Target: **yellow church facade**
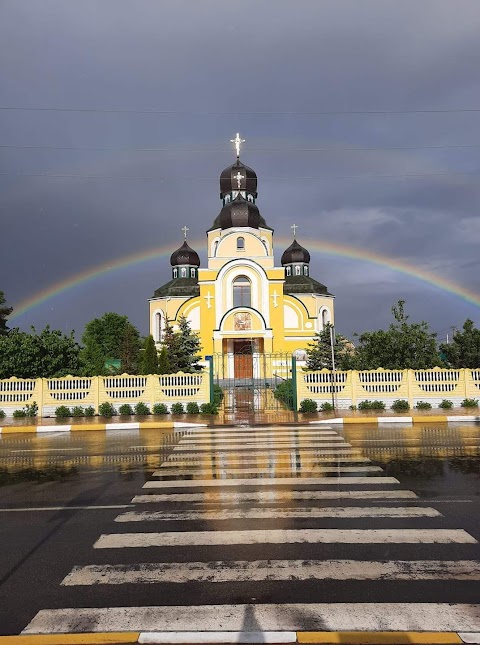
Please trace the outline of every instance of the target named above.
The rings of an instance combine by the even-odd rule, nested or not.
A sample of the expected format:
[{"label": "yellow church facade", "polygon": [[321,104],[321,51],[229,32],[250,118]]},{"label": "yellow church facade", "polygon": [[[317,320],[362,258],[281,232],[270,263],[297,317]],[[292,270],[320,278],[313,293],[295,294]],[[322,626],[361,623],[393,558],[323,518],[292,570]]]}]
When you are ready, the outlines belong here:
[{"label": "yellow church facade", "polygon": [[261,375],[254,373],[263,363],[252,359],[274,354],[293,354],[300,360],[304,359],[306,346],[327,323],[334,324],[334,297],[325,286],[310,277],[310,253],[295,240],[295,225],[293,242],[283,253],[280,266],[275,265],[273,246],[274,231],[266,223],[257,206],[257,177],[255,172],[240,161],[240,138],[236,136],[237,158],[235,163],[224,170],[220,177],[220,193],[222,209],[207,232],[207,268],[201,268],[199,256],[188,244],[185,237],[184,244],[171,255],[172,279],[157,290],[149,301],[150,313],[150,331],[158,346],[161,346],[166,319],[175,328],[181,315],[189,320],[192,329],[199,334],[203,356],[223,356],[222,369],[224,376],[230,378]]}]

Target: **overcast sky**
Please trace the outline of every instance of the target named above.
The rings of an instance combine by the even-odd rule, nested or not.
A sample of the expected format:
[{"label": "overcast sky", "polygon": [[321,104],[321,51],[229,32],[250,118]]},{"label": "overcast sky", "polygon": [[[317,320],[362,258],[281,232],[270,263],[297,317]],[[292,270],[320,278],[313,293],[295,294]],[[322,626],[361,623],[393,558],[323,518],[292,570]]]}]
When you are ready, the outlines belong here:
[{"label": "overcast sky", "polygon": [[[312,240],[353,246],[432,272],[480,295],[480,71],[480,0],[51,0],[0,0],[0,107],[31,108],[0,111],[0,286],[13,306],[56,283],[101,264],[164,245],[180,246],[185,224],[205,267],[205,233],[220,210],[218,175],[235,157],[230,141],[238,130],[246,140],[241,159],[256,170],[259,178],[258,207],[275,232],[277,264],[295,222],[299,241],[308,248]],[[444,340],[448,328],[470,317],[480,325],[480,307],[417,279],[368,262],[327,255],[312,250],[311,273],[336,295],[336,327],[345,334],[387,326],[391,319],[390,307],[402,297],[413,320],[426,319]],[[171,276],[167,255],[121,270],[113,271],[44,302],[10,322],[23,328],[50,326],[81,335],[85,322],[110,310],[125,314],[146,334],[148,325],[147,298]],[[48,177],[43,174],[80,176]]]}]

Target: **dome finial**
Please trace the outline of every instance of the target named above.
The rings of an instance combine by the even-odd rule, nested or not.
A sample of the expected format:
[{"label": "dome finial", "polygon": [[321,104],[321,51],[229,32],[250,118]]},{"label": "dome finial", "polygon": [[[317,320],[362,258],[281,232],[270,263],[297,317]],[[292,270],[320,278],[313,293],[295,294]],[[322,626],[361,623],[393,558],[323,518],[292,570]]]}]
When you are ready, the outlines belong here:
[{"label": "dome finial", "polygon": [[190,229],[185,226],[181,229],[183,231],[184,235],[184,238],[186,241],[187,237],[187,233],[189,230]]},{"label": "dome finial", "polygon": [[239,134],[237,131],[235,139],[230,140],[230,142],[235,144],[236,151],[237,155],[237,160],[238,160],[240,156],[240,152],[241,144],[246,141],[244,140],[246,139],[241,139]]},{"label": "dome finial", "polygon": [[293,236],[295,240],[296,238],[296,230],[298,227],[299,226],[295,224],[291,226],[291,228],[293,231]]}]

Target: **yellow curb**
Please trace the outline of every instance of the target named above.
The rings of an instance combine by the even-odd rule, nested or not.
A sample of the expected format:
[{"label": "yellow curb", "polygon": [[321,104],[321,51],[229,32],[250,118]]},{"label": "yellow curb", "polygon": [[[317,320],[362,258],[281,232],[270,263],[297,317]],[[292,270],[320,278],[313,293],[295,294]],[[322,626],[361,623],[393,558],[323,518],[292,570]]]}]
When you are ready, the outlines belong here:
[{"label": "yellow curb", "polygon": [[17,433],[34,433],[38,430],[36,425],[33,426],[3,426],[2,429],[2,434]]},{"label": "yellow curb", "polygon": [[445,645],[462,643],[462,639],[455,633],[427,632],[297,632],[297,643],[305,643],[327,645],[339,644],[352,645],[401,645],[406,644],[413,645],[417,644],[424,645]]},{"label": "yellow curb", "polygon": [[106,430],[106,424],[104,423],[92,423],[90,424],[76,424],[71,426],[71,430],[72,432],[76,431],[80,431],[101,430]]},{"label": "yellow curb", "polygon": [[173,428],[174,426],[174,422],[172,421],[160,421],[156,422],[152,421],[152,422],[148,421],[150,422],[140,422],[140,429],[144,429],[165,428]]},{"label": "yellow curb", "polygon": [[123,632],[113,633],[55,634],[33,635],[0,636],[0,645],[113,645],[127,643],[137,643],[140,633],[136,632],[127,633]]},{"label": "yellow curb", "polygon": [[448,419],[447,416],[442,416],[438,415],[440,416],[413,416],[412,419],[413,423],[448,423]]},{"label": "yellow curb", "polygon": [[376,417],[364,417],[360,418],[354,417],[344,417],[343,419],[343,423],[345,424],[372,423],[378,423],[380,418]]}]

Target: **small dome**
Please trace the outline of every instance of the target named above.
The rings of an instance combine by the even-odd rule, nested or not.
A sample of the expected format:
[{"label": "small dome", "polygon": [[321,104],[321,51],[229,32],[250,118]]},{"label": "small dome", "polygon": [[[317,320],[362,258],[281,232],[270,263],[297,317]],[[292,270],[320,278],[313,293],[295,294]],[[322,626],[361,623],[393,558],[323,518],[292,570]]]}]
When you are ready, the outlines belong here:
[{"label": "small dome", "polygon": [[294,239],[292,243],[284,252],[281,259],[281,264],[284,265],[295,263],[310,263],[310,255],[308,251],[304,248]]},{"label": "small dome", "polygon": [[226,195],[239,190],[248,192],[256,196],[257,192],[257,176],[254,170],[243,164],[238,160],[232,165],[224,169],[220,176],[220,190],[222,199]]},{"label": "small dome", "polygon": [[200,260],[198,254],[194,250],[190,248],[185,240],[181,247],[175,251],[171,256],[170,260],[171,266],[184,265],[189,265],[200,266]]}]

